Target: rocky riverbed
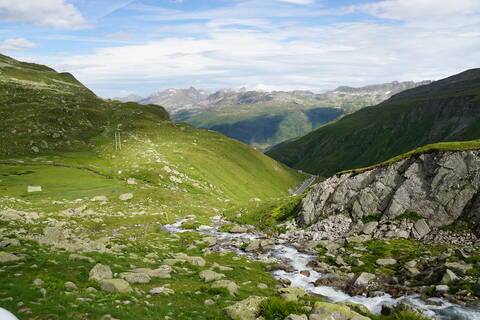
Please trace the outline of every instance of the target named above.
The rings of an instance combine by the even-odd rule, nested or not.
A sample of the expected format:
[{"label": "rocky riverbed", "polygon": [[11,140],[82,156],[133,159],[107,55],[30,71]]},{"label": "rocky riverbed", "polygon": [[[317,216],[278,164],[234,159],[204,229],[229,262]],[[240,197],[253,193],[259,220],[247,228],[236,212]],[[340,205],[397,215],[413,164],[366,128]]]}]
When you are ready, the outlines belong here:
[{"label": "rocky riverbed", "polygon": [[[165,230],[175,233],[193,231],[209,236],[214,244],[207,250],[218,252],[233,251],[250,259],[270,263],[269,270],[284,288],[302,288],[308,294],[320,296],[334,303],[354,303],[366,307],[370,312],[389,314],[396,306],[405,304],[434,319],[480,319],[480,309],[478,305],[478,278],[475,274],[479,270],[478,253],[474,248],[466,246],[455,248],[451,246],[443,247],[439,244],[430,244],[408,239],[376,239],[366,232],[345,237],[331,237],[335,240],[312,240],[313,230],[298,229],[292,222],[286,224],[287,232],[277,238],[271,238],[251,227],[232,226],[218,216],[213,218],[213,226],[200,226],[195,229],[185,229],[181,226],[193,218],[182,219],[171,225],[164,226]],[[336,217],[331,225],[336,227],[340,233],[348,234]],[[475,236],[465,235],[466,239],[476,241]],[[367,224],[363,229],[375,229]],[[413,224],[406,221],[399,224]],[[410,227],[414,231],[415,224]]]}]

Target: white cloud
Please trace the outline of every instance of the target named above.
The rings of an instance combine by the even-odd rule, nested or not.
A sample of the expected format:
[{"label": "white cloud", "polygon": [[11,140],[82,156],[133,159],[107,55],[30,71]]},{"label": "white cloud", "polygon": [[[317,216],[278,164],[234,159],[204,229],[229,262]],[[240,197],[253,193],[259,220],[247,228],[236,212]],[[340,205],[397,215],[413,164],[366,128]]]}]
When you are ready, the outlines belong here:
[{"label": "white cloud", "polygon": [[278,1],[284,2],[296,4],[305,5],[310,4],[314,2],[314,0],[280,0]]},{"label": "white cloud", "polygon": [[445,17],[463,14],[461,15],[476,13],[480,11],[480,0],[414,0],[388,0],[379,2],[356,6],[358,9],[378,17],[399,20],[403,20],[422,19],[432,17]]},{"label": "white cloud", "polygon": [[37,46],[36,44],[32,42],[22,38],[16,38],[14,39],[8,39],[0,43],[0,51],[21,51],[23,50],[32,48]]},{"label": "white cloud", "polygon": [[68,4],[63,0],[0,0],[0,21],[13,22],[19,22],[37,25],[47,25],[56,28],[75,29],[84,26],[85,19],[75,6]]}]

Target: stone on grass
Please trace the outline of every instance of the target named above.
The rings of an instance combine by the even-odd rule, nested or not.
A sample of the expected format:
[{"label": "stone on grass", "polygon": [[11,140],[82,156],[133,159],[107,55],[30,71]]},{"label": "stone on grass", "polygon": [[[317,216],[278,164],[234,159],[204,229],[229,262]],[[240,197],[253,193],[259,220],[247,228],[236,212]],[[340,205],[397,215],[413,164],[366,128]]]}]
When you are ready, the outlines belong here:
[{"label": "stone on grass", "polygon": [[120,273],[120,277],[124,279],[128,282],[131,283],[149,283],[151,279],[149,275],[147,273],[129,272],[123,272],[125,273]]},{"label": "stone on grass", "polygon": [[157,287],[150,290],[149,291],[150,294],[163,294],[168,295],[175,294],[175,291],[169,288],[163,287]]},{"label": "stone on grass", "polygon": [[126,194],[122,194],[119,196],[119,200],[124,201],[126,201],[132,199],[134,197],[132,193],[124,193]]},{"label": "stone on grass", "polygon": [[234,225],[229,231],[231,233],[244,233],[248,232],[248,229],[244,227],[242,227],[238,225]]},{"label": "stone on grass", "polygon": [[201,279],[202,279],[206,282],[210,282],[212,281],[219,280],[225,277],[225,275],[211,270],[202,270],[199,275]]},{"label": "stone on grass", "polygon": [[262,301],[266,299],[266,297],[255,296],[251,296],[230,306],[225,309],[228,316],[233,320],[253,320],[257,319],[257,315],[260,310],[260,305]]},{"label": "stone on grass", "polygon": [[445,284],[450,284],[450,283],[455,281],[459,279],[459,277],[453,272],[449,269],[447,269],[443,277],[442,278],[441,283],[447,285]]},{"label": "stone on grass", "polygon": [[21,244],[19,240],[17,239],[5,239],[1,241],[0,242],[0,247],[7,247],[20,246]]},{"label": "stone on grass", "polygon": [[100,281],[112,279],[113,275],[111,270],[109,266],[106,266],[102,264],[97,264],[90,270],[89,275],[89,281],[102,282]]},{"label": "stone on grass", "polygon": [[66,284],[64,284],[67,289],[71,290],[75,290],[77,289],[77,285],[75,283],[68,281],[66,282],[64,283]]},{"label": "stone on grass", "polygon": [[128,282],[122,279],[110,279],[106,280],[102,280],[100,283],[102,290],[104,290],[110,292],[120,293],[120,294],[132,292],[132,288]]},{"label": "stone on grass", "polygon": [[376,264],[382,266],[386,266],[393,265],[397,263],[397,260],[396,260],[392,258],[384,258],[382,259],[378,259],[376,260]]},{"label": "stone on grass", "polygon": [[70,254],[69,259],[70,261],[77,260],[82,260],[87,261],[94,264],[95,260],[89,257],[81,255],[75,254]]},{"label": "stone on grass", "polygon": [[42,187],[40,186],[28,186],[27,188],[27,192],[31,193],[36,192],[40,192],[42,191]]},{"label": "stone on grass", "polygon": [[215,304],[215,301],[210,299],[208,299],[204,301],[204,304],[207,305],[211,305]]},{"label": "stone on grass", "polygon": [[0,252],[0,263],[10,262],[15,261],[22,259],[22,258],[15,255],[11,253],[5,252]]},{"label": "stone on grass", "polygon": [[108,198],[105,196],[95,196],[90,200],[95,202],[98,201],[108,201]]},{"label": "stone on grass", "polygon": [[310,320],[370,320],[370,319],[352,310],[346,305],[336,304],[325,302],[320,302],[316,301],[314,305],[312,312],[310,316]]},{"label": "stone on grass", "polygon": [[281,293],[281,298],[286,301],[289,302],[298,302],[298,298],[295,294],[289,293],[283,293],[282,295]]},{"label": "stone on grass", "polygon": [[304,288],[300,287],[285,287],[287,288],[282,288],[278,289],[278,292],[282,294],[292,294],[297,297],[300,298],[305,296],[306,294],[306,292]]},{"label": "stone on grass", "polygon": [[269,286],[263,283],[259,283],[258,285],[257,283],[257,287],[260,289],[267,289],[268,287]]},{"label": "stone on grass", "polygon": [[235,282],[228,280],[217,280],[219,281],[215,281],[211,286],[213,288],[226,288],[231,296],[235,296],[239,288],[237,284]]},{"label": "stone on grass", "polygon": [[44,281],[40,279],[38,279],[38,278],[34,280],[32,284],[36,286],[39,286],[44,284]]},{"label": "stone on grass", "polygon": [[307,316],[305,314],[301,315],[291,314],[284,319],[286,320],[308,320]]},{"label": "stone on grass", "polygon": [[134,178],[128,178],[127,180],[127,184],[132,185],[136,185],[137,183],[136,179]]}]

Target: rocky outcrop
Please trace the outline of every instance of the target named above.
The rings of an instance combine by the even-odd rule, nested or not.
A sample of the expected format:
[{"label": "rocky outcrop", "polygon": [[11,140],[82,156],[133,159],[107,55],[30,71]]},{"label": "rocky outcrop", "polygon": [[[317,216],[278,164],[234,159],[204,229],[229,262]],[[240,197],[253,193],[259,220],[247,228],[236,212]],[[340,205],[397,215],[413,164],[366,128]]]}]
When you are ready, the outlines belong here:
[{"label": "rocky outcrop", "polygon": [[450,224],[460,218],[469,218],[476,224],[480,223],[480,150],[472,151],[440,152],[433,152],[412,156],[386,166],[379,167],[360,173],[347,173],[334,176],[317,185],[304,199],[297,220],[300,225],[309,226],[332,215],[345,214],[355,222],[370,214],[381,214],[380,223],[389,221],[409,211],[414,211],[426,220],[415,224],[412,233],[423,236],[428,232],[428,226],[437,227]]}]

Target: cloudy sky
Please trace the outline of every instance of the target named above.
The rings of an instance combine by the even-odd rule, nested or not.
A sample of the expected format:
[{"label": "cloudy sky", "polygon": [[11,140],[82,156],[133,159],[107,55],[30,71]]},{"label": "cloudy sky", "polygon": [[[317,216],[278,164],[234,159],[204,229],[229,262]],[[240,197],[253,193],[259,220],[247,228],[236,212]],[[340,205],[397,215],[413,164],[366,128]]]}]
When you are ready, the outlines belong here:
[{"label": "cloudy sky", "polygon": [[49,65],[60,71],[69,71],[101,97],[114,97],[133,93],[144,95],[170,87],[178,88],[191,86],[211,90],[229,87],[237,88],[243,86],[268,90],[306,89],[320,91],[342,85],[358,86],[400,80],[438,79],[471,68],[480,67],[480,0],[165,0],[0,0],[0,52],[20,59]]}]

